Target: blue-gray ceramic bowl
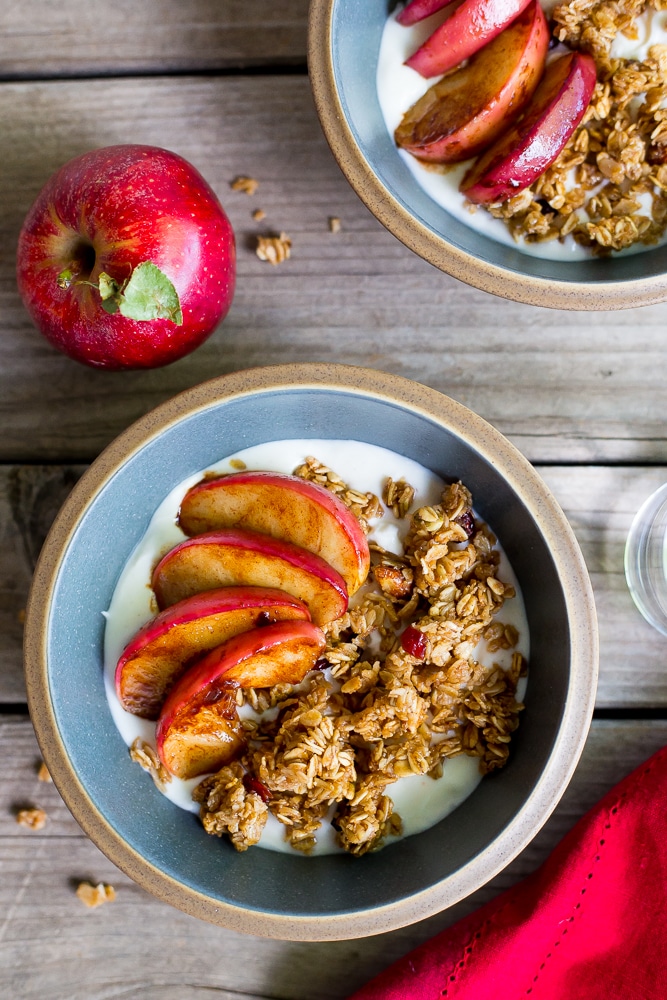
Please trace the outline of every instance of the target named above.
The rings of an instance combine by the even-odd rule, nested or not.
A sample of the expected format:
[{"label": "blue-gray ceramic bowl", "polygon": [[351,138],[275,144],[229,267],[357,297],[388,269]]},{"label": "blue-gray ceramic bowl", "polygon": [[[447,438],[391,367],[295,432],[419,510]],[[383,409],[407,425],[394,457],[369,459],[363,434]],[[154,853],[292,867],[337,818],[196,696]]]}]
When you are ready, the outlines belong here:
[{"label": "blue-gray ceramic bowl", "polygon": [[322,127],[333,153],[354,190],[383,225],[412,250],[443,271],[475,287],[521,302],[564,309],[619,309],[659,302],[667,296],[667,245],[629,256],[579,261],[556,261],[530,256],[475,231],[448,213],[424,192],[398,154],[381,113],[376,90],[376,71],[382,30],[393,3],[382,0],[311,0],[309,15],[308,61],[314,98]]},{"label": "blue-gray ceramic bowl", "polygon": [[[423,918],[458,901],[488,881],[527,845],[552,811],[570,779],[586,737],[593,706],[597,673],[597,635],[592,592],[582,557],[564,515],[532,467],[509,442],[482,419],[440,393],[401,378],[347,366],[292,365],[251,370],[218,378],[181,394],[138,421],[105,450],[76,485],[48,535],[35,573],[26,619],[25,659],[30,711],[47,766],[67,805],[88,835],[118,867],[157,896],[198,917],[250,933],[292,939],[340,939],[379,933]],[[360,859],[341,854],[310,858],[254,849],[239,854],[228,844],[205,834],[196,816],[171,805],[130,758],[108,710],[102,675],[104,613],[122,568],[164,496],[185,477],[242,448],[269,440],[301,437],[356,439],[384,446],[411,457],[445,477],[461,477],[472,489],[480,514],[495,527],[516,571],[526,600],[531,650],[529,697],[508,765],[437,826]]]}]

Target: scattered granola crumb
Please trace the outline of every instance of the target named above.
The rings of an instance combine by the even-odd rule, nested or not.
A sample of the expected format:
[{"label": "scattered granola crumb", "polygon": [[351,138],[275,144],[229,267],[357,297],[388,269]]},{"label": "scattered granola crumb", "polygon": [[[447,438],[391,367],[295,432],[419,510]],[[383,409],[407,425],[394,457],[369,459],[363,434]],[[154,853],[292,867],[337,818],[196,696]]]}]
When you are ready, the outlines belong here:
[{"label": "scattered granola crumb", "polygon": [[256,191],[260,183],[256,179],[241,175],[235,178],[230,184],[231,190],[242,192],[248,195],[253,195]]},{"label": "scattered granola crumb", "polygon": [[156,786],[159,790],[164,791],[165,787],[171,780],[171,775],[160,761],[155,751],[152,746],[144,741],[138,736],[132,744],[129,750],[131,759],[137,763],[147,772],[151,775]]},{"label": "scattered granola crumb", "polygon": [[113,902],[116,897],[115,891],[111,885],[100,883],[94,885],[89,882],[81,881],[76,890],[76,895],[84,904],[87,908],[95,908],[108,902]]},{"label": "scattered granola crumb", "polygon": [[341,223],[340,218],[336,217],[329,217],[328,224],[329,222],[329,229],[331,233],[336,233],[340,232],[341,228]]},{"label": "scattered granola crumb", "polygon": [[25,608],[23,608],[18,611],[17,615],[17,619],[20,624],[25,624],[26,612]]},{"label": "scattered granola crumb", "polygon": [[232,458],[229,463],[231,467],[239,471],[245,470],[247,468],[246,464],[243,460],[236,458]]},{"label": "scattered granola crumb", "polygon": [[45,763],[41,760],[37,775],[38,780],[41,782],[52,782],[51,776]]},{"label": "scattered granola crumb", "polygon": [[257,243],[256,253],[260,260],[266,261],[273,265],[277,265],[289,258],[291,253],[291,239],[282,231],[279,236],[272,236],[268,237],[258,236]]},{"label": "scattered granola crumb", "polygon": [[43,809],[37,808],[27,808],[19,811],[16,816],[16,820],[18,824],[32,830],[37,831],[41,830],[45,825],[47,821],[47,814]]},{"label": "scattered granola crumb", "polygon": [[267,216],[264,210],[260,208],[254,210],[252,214],[252,218],[256,221],[261,221]]}]

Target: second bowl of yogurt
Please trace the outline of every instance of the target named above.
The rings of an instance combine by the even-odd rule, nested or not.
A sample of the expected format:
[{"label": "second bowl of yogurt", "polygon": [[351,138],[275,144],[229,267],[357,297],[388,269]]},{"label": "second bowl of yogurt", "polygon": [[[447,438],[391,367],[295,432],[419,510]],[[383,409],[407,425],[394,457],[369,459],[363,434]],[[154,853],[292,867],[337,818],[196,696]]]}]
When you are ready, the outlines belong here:
[{"label": "second bowl of yogurt", "polygon": [[[531,243],[515,240],[504,223],[481,208],[472,213],[457,189],[462,167],[444,172],[427,168],[397,148],[392,134],[402,115],[433,80],[426,81],[403,62],[429,29],[426,22],[405,29],[381,0],[371,0],[361,8],[352,0],[314,0],[309,13],[309,66],[315,101],[324,133],[341,168],[362,200],[382,223],[407,246],[440,269],[476,287],[518,301],[564,309],[618,309],[661,301],[667,293],[667,247],[662,243],[597,259],[569,238],[563,242]],[[664,43],[665,31],[661,13],[646,9],[634,40],[619,35],[612,49],[613,58],[644,58],[652,45]],[[429,19],[432,25],[446,10]]]}]

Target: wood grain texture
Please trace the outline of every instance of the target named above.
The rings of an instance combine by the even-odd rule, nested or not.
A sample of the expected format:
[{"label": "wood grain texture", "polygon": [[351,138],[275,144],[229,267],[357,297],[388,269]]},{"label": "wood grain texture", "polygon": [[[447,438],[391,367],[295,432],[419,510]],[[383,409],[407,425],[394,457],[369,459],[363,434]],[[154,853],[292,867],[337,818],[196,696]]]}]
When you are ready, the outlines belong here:
[{"label": "wood grain texture", "polygon": [[[54,786],[36,782],[38,752],[28,719],[0,717],[0,751],[6,763],[0,785],[0,995],[33,1000],[84,1000],[125,996],[154,1000],[177,1000],[208,996],[210,990],[223,1000],[240,996],[268,1000],[340,1000],[392,961],[534,870],[574,824],[606,791],[663,745],[667,737],[667,722],[600,722],[593,725],[579,768],[555,813],[525,852],[488,886],[452,909],[413,926],[360,941],[324,943],[286,943],[250,937],[204,924],[152,898],[115,869],[80,831],[61,802]],[[79,880],[110,882],[116,888],[116,902],[88,912],[73,894]],[[15,809],[25,802],[42,806],[50,817],[45,828],[37,834],[15,824]]]},{"label": "wood grain texture", "polygon": [[61,5],[44,0],[28,0],[22,3],[7,2],[0,5],[0,50],[2,54],[0,76],[6,79],[190,71],[207,71],[235,67],[305,63],[308,0],[281,0],[277,6],[258,0],[144,0],[116,0],[111,8],[100,0],[69,0]]},{"label": "wood grain texture", "polygon": [[[431,385],[471,407],[508,435],[533,462],[667,462],[665,351],[666,304],[624,312],[574,314],[512,303],[464,286],[419,259],[381,227],[352,192],[327,147],[314,111],[306,77],[300,76],[228,78],[150,78],[4,84],[0,89],[0,118],[3,122],[3,155],[0,167],[0,388],[0,461],[88,461],[134,419],[172,394],[215,375],[256,365],[300,361],[336,361],[384,369]],[[204,346],[178,363],[153,372],[114,375],[86,369],[51,350],[31,325],[15,289],[14,256],[20,224],[44,181],[62,162],[92,147],[131,141],[167,145],[195,163],[222,198],[238,235],[238,291],[229,317]],[[259,261],[254,252],[257,235],[284,231],[293,239],[292,259],[276,267]],[[230,180],[241,173],[257,177],[260,186],[253,197],[229,189]],[[329,232],[328,216],[340,217],[341,232]],[[255,207],[267,212],[263,222],[251,220]]]},{"label": "wood grain texture", "polygon": [[[537,467],[563,508],[580,543],[593,584],[599,620],[601,648],[600,678],[597,707],[667,707],[667,656],[664,639],[645,622],[633,604],[625,582],[623,560],[626,536],[635,512],[650,493],[667,480],[667,468],[587,467]],[[79,466],[0,466],[0,671],[0,702],[21,702],[25,697],[21,656],[22,625],[20,619],[37,553],[53,516],[83,468]]]}]

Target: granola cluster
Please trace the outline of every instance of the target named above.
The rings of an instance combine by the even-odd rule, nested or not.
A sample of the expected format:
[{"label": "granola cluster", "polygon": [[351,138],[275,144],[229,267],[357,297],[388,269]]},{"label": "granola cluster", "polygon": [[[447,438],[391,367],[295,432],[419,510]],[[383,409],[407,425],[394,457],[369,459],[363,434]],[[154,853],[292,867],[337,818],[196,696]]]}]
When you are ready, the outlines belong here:
[{"label": "granola cluster", "polygon": [[619,32],[632,39],[637,37],[636,17],[644,12],[649,19],[667,8],[667,0],[570,0],[555,7],[552,16],[555,38],[569,47],[591,53],[597,64],[597,84],[584,118],[557,159],[534,184],[506,202],[489,207],[490,214],[504,220],[515,239],[538,242],[564,238],[570,233],[575,241],[602,257],[636,244],[654,245],[664,236],[667,221],[667,45],[652,45],[644,61],[611,57],[611,44]]},{"label": "granola cluster", "polygon": [[[460,482],[445,488],[440,505],[419,508],[409,517],[414,491],[408,483],[387,481],[383,496],[388,508],[408,525],[403,554],[397,556],[372,543],[372,576],[344,616],[326,626],[327,645],[319,667],[297,689],[284,684],[270,689],[237,691],[237,702],[250,705],[259,716],[243,720],[248,742],[243,758],[200,782],[194,793],[206,831],[217,835],[228,834],[239,851],[258,842],[269,813],[283,823],[291,847],[310,853],[323,822],[332,822],[340,845],[356,856],[379,847],[387,836],[401,833],[401,817],[394,812],[389,787],[400,777],[414,773],[439,778],[448,758],[464,753],[478,759],[482,774],[500,767],[507,761],[510,740],[523,706],[517,701],[516,686],[527,665],[516,650],[507,671],[497,664],[484,665],[475,658],[479,642],[484,641],[487,651],[514,650],[519,638],[515,628],[494,618],[514,590],[498,578],[499,554],[487,526],[475,522],[470,493]],[[357,515],[365,528],[384,511],[378,497],[353,491],[331,470],[310,457],[295,473],[333,490]]]}]

